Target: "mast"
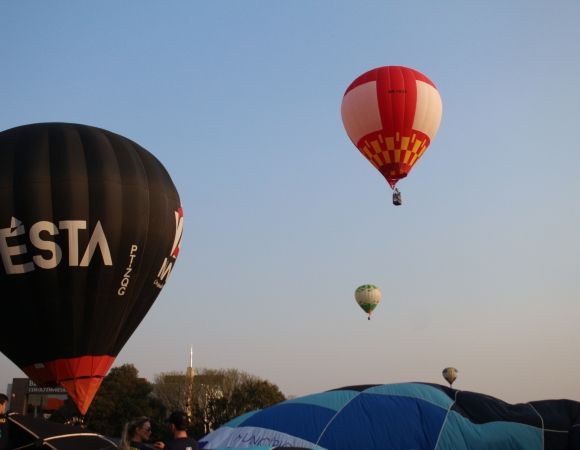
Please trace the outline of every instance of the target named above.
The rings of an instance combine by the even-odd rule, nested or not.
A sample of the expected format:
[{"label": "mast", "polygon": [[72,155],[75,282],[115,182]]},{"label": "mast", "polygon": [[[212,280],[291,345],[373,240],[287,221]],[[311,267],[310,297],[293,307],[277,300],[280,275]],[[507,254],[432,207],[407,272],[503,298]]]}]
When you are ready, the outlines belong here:
[{"label": "mast", "polygon": [[189,365],[186,371],[186,378],[185,382],[186,386],[186,394],[185,405],[186,413],[190,423],[192,423],[193,413],[193,381],[195,374],[193,366],[193,347],[191,344],[190,351],[190,358]]}]

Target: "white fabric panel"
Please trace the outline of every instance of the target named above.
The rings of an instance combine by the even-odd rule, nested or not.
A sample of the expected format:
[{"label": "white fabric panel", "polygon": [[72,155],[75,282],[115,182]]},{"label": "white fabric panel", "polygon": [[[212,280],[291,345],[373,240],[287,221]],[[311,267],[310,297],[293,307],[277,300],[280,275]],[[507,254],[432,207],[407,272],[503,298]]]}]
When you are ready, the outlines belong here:
[{"label": "white fabric panel", "polygon": [[280,432],[268,429],[257,427],[239,427],[233,428],[225,427],[221,427],[200,439],[200,442],[208,442],[204,445],[203,449],[228,448],[249,448],[258,446],[273,447],[298,447],[324,449],[311,442]]},{"label": "white fabric panel", "polygon": [[368,290],[357,292],[355,294],[355,298],[357,303],[361,304],[368,303],[375,304],[379,304],[381,300],[382,295],[380,289],[374,289],[372,290]]},{"label": "white fabric panel", "polygon": [[341,113],[343,122],[348,135],[351,140],[356,146],[359,140],[364,136],[374,131],[380,130],[382,127],[376,91],[376,82],[372,81],[367,83],[360,85],[348,92],[343,99],[341,109]]},{"label": "white fabric panel", "polygon": [[417,103],[413,126],[413,129],[423,132],[432,140],[435,136],[438,130],[440,124],[442,113],[442,102],[438,91],[431,85],[422,81],[417,80]]}]

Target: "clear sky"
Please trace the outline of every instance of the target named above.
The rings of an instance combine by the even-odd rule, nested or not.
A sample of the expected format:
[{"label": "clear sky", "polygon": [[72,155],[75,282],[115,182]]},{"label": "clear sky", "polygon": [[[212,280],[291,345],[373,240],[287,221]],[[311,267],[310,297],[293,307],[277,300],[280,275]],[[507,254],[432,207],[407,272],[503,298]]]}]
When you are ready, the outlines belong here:
[{"label": "clear sky", "polygon": [[[0,1],[0,130],[38,121],[76,122],[106,128],[138,142],[164,162],[180,193],[186,220],[180,257],[166,287],[114,364],[133,363],[149,381],[161,372],[186,369],[192,344],[196,367],[237,368],[275,382],[286,395],[301,395],[353,384],[421,381],[443,383],[440,370],[449,365],[460,369],[455,387],[489,394],[510,402],[552,398],[580,399],[580,276],[578,272],[580,256],[580,142],[576,133],[580,123],[580,3],[576,0],[521,0],[476,2],[460,0],[253,0],[171,1],[139,0],[86,2],[54,1]],[[425,73],[438,86],[444,104],[440,131],[409,177],[400,183],[405,205],[394,208],[386,182],[349,141],[339,116],[343,90],[362,72],[383,65],[404,65]],[[380,286],[384,298],[369,322],[353,300],[354,288],[367,282]],[[0,389],[23,372],[0,354]]]}]

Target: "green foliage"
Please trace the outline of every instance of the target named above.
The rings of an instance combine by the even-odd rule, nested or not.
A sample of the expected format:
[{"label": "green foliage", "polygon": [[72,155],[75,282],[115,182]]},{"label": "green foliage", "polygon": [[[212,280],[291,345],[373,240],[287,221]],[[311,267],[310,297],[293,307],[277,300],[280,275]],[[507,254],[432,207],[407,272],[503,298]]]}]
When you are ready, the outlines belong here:
[{"label": "green foliage", "polygon": [[186,380],[186,376],[181,372],[167,372],[156,376],[153,388],[154,396],[163,404],[167,411],[172,411],[181,410],[185,411],[186,407],[185,403],[186,399],[186,389],[187,385]]},{"label": "green foliage", "polygon": [[[202,369],[193,377],[193,381],[182,372],[168,372],[157,375],[153,384],[138,376],[138,371],[133,365],[127,364],[112,369],[104,379],[100,388],[84,419],[87,429],[109,436],[120,437],[125,423],[139,416],[149,416],[152,426],[152,441],[168,438],[168,429],[165,420],[169,412],[177,410],[189,411],[191,419],[190,435],[199,438],[239,415],[256,409],[260,409],[285,400],[284,396],[275,384],[235,369],[220,370],[212,369]],[[79,420],[78,412],[72,401],[67,400],[62,408],[53,414],[51,420],[66,423],[73,423]]]},{"label": "green foliage", "polygon": [[[160,430],[165,427],[164,420],[167,412],[160,401],[151,395],[154,386],[145,379],[139,378],[137,369],[132,364],[126,364],[119,367],[112,368],[108,375],[104,378],[100,388],[85,417],[84,421],[88,429],[109,436],[120,437],[125,423],[139,416],[148,416],[151,420],[153,432],[152,439],[156,439]],[[52,420],[71,423],[75,421],[73,415],[78,413],[75,407],[75,413],[71,414],[71,402],[67,401],[63,407],[53,415]]]},{"label": "green foliage", "polygon": [[188,382],[186,374],[173,372],[157,375],[153,393],[163,404],[167,410],[187,410],[187,405],[191,405],[191,417],[192,425],[189,431],[193,437],[199,438],[237,416],[245,412],[266,407],[284,400],[284,396],[276,385],[235,369],[220,370],[212,369],[201,369],[193,379],[193,383],[190,399],[187,388]]},{"label": "green foliage", "polygon": [[238,386],[235,389],[230,400],[230,413],[235,417],[249,411],[260,409],[285,400],[285,398],[277,386],[265,380],[255,379],[250,379],[243,382]]}]

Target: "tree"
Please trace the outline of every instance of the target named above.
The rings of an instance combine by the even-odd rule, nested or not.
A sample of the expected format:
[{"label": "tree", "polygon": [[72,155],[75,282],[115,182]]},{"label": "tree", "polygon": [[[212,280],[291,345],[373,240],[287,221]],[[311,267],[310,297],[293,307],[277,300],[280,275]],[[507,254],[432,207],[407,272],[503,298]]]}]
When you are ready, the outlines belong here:
[{"label": "tree", "polygon": [[198,438],[215,429],[238,415],[251,410],[265,407],[286,399],[277,386],[267,381],[235,369],[220,370],[212,369],[200,369],[193,381],[192,399],[187,398],[187,382],[186,375],[182,373],[171,372],[159,375],[155,379],[154,394],[167,410],[184,409],[189,400],[192,406],[192,425],[190,429],[191,434]]},{"label": "tree", "polygon": [[[189,431],[196,438],[201,437],[237,416],[245,412],[266,407],[284,400],[284,396],[275,384],[235,369],[220,370],[212,369],[200,369],[194,379],[190,399],[186,374],[178,372],[167,372],[156,376],[154,384],[138,376],[138,370],[130,363],[112,369],[104,379],[99,390],[84,419],[84,423],[89,429],[106,435],[120,437],[125,423],[139,416],[149,416],[152,426],[152,440],[166,438],[168,431],[165,420],[169,411],[184,410],[188,401],[192,406],[191,425]],[[78,411],[71,400],[67,400],[62,408],[53,414],[51,420],[68,423],[74,423],[80,420]]]},{"label": "tree", "polygon": [[230,413],[232,417],[236,417],[246,412],[264,408],[271,405],[285,400],[284,396],[277,386],[265,380],[261,380],[257,379],[248,379],[237,386],[232,395],[230,401]]},{"label": "tree", "polygon": [[168,411],[185,410],[186,394],[186,376],[181,372],[172,371],[156,375],[153,387],[153,391],[154,395]]},{"label": "tree", "polygon": [[[138,370],[131,364],[126,364],[111,369],[108,375],[104,378],[100,388],[84,419],[87,428],[108,436],[120,436],[125,423],[139,416],[148,416],[151,420],[153,432],[152,440],[156,438],[160,430],[164,428],[165,409],[160,401],[151,395],[154,386],[145,379],[138,377]],[[72,402],[68,400],[62,408],[53,415],[51,419],[64,422],[75,422],[74,416],[70,414]]]}]

